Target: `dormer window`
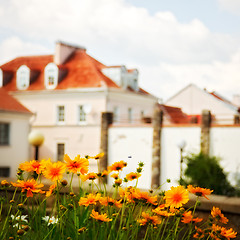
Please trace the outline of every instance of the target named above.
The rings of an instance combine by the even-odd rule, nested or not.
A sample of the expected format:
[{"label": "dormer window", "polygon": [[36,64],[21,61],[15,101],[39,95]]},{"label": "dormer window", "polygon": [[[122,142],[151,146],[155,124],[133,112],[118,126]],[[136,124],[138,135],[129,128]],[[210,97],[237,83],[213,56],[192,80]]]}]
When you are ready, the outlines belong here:
[{"label": "dormer window", "polygon": [[57,65],[53,63],[49,63],[45,68],[45,73],[44,71],[45,77],[45,85],[47,89],[52,89],[56,88],[58,81],[58,73],[59,73]]},{"label": "dormer window", "polygon": [[24,90],[28,88],[29,87],[30,77],[30,69],[25,65],[23,65],[19,67],[16,74],[17,76],[17,88],[20,90]]}]

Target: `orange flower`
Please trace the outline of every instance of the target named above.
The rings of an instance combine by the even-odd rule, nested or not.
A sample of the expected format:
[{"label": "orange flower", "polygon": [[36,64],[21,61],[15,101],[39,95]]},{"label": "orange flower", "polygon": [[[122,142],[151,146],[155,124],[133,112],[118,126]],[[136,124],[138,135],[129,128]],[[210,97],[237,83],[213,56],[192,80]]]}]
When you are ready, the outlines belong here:
[{"label": "orange flower", "polygon": [[81,175],[81,177],[82,181],[91,180],[95,180],[97,178],[97,174],[93,172],[91,172],[86,175]]},{"label": "orange flower", "polygon": [[46,178],[51,180],[54,181],[58,181],[63,178],[63,174],[65,171],[66,166],[63,162],[57,161],[59,162],[53,162],[55,163],[50,162],[46,163],[46,168],[43,173]]},{"label": "orange flower", "polygon": [[200,239],[204,238],[205,234],[204,236],[204,231],[201,229],[195,226],[196,233],[193,235],[193,238]]},{"label": "orange flower", "polygon": [[118,179],[119,177],[119,173],[114,173],[109,177],[115,178],[113,179]]},{"label": "orange flower", "polygon": [[55,184],[51,184],[53,185],[50,185],[49,189],[46,193],[46,197],[52,196],[51,195],[53,191],[56,187],[58,185]]},{"label": "orange flower", "polygon": [[85,197],[81,197],[79,201],[79,205],[81,206],[82,205],[87,206],[92,205],[96,205],[96,204],[99,200],[101,196],[101,194],[93,195],[95,194],[89,194],[88,196],[84,198]]},{"label": "orange flower", "polygon": [[103,177],[107,176],[109,173],[109,171],[107,170],[102,170],[104,171],[100,173],[101,175],[99,176]]},{"label": "orange flower", "polygon": [[140,177],[142,175],[139,173],[132,172],[128,174],[127,173],[126,178],[127,180],[131,181]]},{"label": "orange flower", "polygon": [[26,181],[20,180],[16,181],[19,183],[15,183],[11,182],[11,183],[14,187],[18,187],[22,188],[22,192],[28,191],[27,192],[27,197],[33,197],[33,193],[42,193],[44,192],[40,189],[38,188],[41,188],[45,185],[41,184],[37,184],[37,182],[33,179],[31,179]]},{"label": "orange flower", "polygon": [[109,165],[108,170],[110,171],[119,171],[123,169],[123,168],[127,166],[127,163],[123,161],[121,161],[113,163],[110,167]]},{"label": "orange flower", "polygon": [[146,212],[142,212],[142,216],[143,218],[137,221],[141,224],[140,225],[152,224],[154,225],[161,224],[161,219],[157,216],[151,216],[147,213]]},{"label": "orange flower", "polygon": [[10,183],[6,180],[2,180],[1,182],[1,186],[6,187],[10,186]]},{"label": "orange flower", "polygon": [[223,227],[221,229],[221,236],[225,237],[227,240],[230,240],[230,238],[236,238],[237,232],[234,232],[232,228],[228,229],[227,229]]},{"label": "orange flower", "polygon": [[64,155],[64,159],[66,162],[66,167],[68,168],[69,172],[76,173],[86,174],[88,172],[89,166],[89,162],[87,158],[80,158],[80,155],[77,155],[74,160],[71,160],[69,156],[66,154]]},{"label": "orange flower", "polygon": [[184,212],[183,215],[181,222],[186,223],[186,224],[192,222],[200,222],[204,219],[198,218],[193,218],[192,213],[192,211],[186,211],[188,212]]},{"label": "orange flower", "polygon": [[92,159],[98,160],[104,156],[104,152],[100,153],[95,156],[91,157],[88,157]]},{"label": "orange flower", "polygon": [[108,222],[113,220],[109,218],[108,218],[106,213],[104,214],[100,214],[97,212],[93,210],[92,211],[92,212],[90,216],[95,219],[102,222]]},{"label": "orange flower", "polygon": [[163,204],[161,205],[151,211],[155,213],[158,215],[166,217],[173,216],[175,215],[175,213],[169,212],[166,210],[164,210],[165,206],[165,204]]},{"label": "orange flower", "polygon": [[37,161],[35,160],[31,160],[33,161],[21,163],[19,166],[20,169],[24,171],[29,172],[33,171],[37,173],[37,174],[41,174],[44,171],[46,160]]},{"label": "orange flower", "polygon": [[211,214],[214,219],[222,223],[227,224],[228,220],[221,212],[221,211],[218,207],[214,207],[214,205],[211,211]]},{"label": "orange flower", "polygon": [[111,206],[115,205],[116,207],[121,208],[122,206],[121,202],[122,200],[117,201],[109,197],[101,197],[99,200],[99,201],[102,205],[106,206],[110,205]]},{"label": "orange flower", "polygon": [[200,197],[202,196],[209,200],[209,198],[205,195],[209,195],[214,191],[209,189],[198,187],[194,187],[191,185],[188,186],[188,191],[191,193],[195,194],[196,196],[200,196]]},{"label": "orange flower", "polygon": [[176,187],[171,187],[171,189],[165,192],[165,197],[164,197],[166,202],[166,206],[169,206],[177,208],[181,207],[181,206],[189,201],[188,191],[182,186],[181,185]]}]

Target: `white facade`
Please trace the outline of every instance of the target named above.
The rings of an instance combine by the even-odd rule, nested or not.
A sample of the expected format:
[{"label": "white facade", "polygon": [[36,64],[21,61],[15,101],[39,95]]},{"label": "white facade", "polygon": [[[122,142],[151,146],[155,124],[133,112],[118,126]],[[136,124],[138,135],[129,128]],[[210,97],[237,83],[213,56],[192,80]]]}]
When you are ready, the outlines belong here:
[{"label": "white facade", "polygon": [[[132,92],[126,92],[122,90],[105,88],[91,89],[86,89],[43,91],[14,92],[14,96],[24,105],[35,114],[32,124],[34,129],[38,130],[44,135],[45,140],[39,151],[39,159],[46,158],[50,158],[55,161],[58,157],[58,153],[57,148],[58,144],[64,144],[64,152],[73,158],[78,154],[82,156],[89,155],[94,155],[98,154],[100,150],[101,126],[101,113],[108,111],[113,112],[115,106],[119,109],[119,123],[128,122],[126,119],[129,107],[133,112],[133,123],[140,121],[142,110],[149,116],[152,116],[154,105],[156,101],[152,96],[143,95]],[[64,121],[58,121],[58,110],[59,106],[64,106]],[[86,112],[85,117],[86,121],[79,121],[79,117],[80,113],[79,106],[83,106]],[[92,167],[91,171],[95,169],[96,162],[91,162]],[[32,151],[32,158],[34,148]]]},{"label": "white facade", "polygon": [[231,104],[224,101],[218,99],[206,91],[201,89],[194,85],[192,83],[165,102],[166,105],[177,107],[181,108],[183,112],[189,115],[201,115],[202,111],[207,109],[211,111],[211,112],[215,117],[215,123],[226,124],[233,124],[234,120],[234,115],[238,114],[238,108]]},{"label": "white facade", "polygon": [[15,178],[19,164],[22,162],[29,160],[29,149],[30,151],[28,140],[28,135],[30,130],[30,126],[29,121],[31,114],[27,114],[15,112],[0,111],[0,122],[9,123],[10,128],[9,145],[0,145],[0,168],[6,167],[10,167],[10,177]]}]

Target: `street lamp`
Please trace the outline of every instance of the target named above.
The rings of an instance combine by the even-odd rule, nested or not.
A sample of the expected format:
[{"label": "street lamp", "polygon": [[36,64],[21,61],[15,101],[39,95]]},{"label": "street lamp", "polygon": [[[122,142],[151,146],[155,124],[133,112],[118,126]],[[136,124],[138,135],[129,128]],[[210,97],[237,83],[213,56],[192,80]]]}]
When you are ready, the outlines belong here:
[{"label": "street lamp", "polygon": [[29,143],[35,147],[35,160],[38,160],[39,154],[39,146],[43,144],[44,140],[44,137],[42,133],[36,130],[34,130],[29,134],[28,139]]},{"label": "street lamp", "polygon": [[183,163],[183,151],[186,146],[186,142],[185,140],[181,140],[177,145],[179,147],[180,151],[180,184],[182,181],[183,171],[182,167]]}]

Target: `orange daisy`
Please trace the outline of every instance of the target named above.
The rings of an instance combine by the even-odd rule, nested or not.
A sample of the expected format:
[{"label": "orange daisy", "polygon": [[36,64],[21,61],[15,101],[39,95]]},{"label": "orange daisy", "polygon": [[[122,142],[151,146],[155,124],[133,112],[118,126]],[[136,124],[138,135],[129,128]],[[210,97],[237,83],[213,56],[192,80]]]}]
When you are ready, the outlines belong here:
[{"label": "orange daisy", "polygon": [[187,203],[189,200],[188,192],[184,187],[180,185],[180,186],[175,187],[171,187],[171,189],[165,192],[165,197],[166,206],[168,206],[178,208],[182,206],[182,205]]},{"label": "orange daisy", "polygon": [[66,166],[63,162],[57,161],[59,162],[53,162],[55,163],[50,162],[46,163],[46,168],[43,172],[44,176],[48,179],[49,179],[53,181],[58,181],[62,179],[63,175],[64,171],[65,173]]},{"label": "orange daisy", "polygon": [[146,212],[142,212],[142,216],[143,218],[138,220],[138,221],[140,224],[141,225],[152,224],[154,225],[161,224],[161,219],[157,216],[151,216],[147,213]]},{"label": "orange daisy", "polygon": [[155,213],[158,215],[166,217],[174,216],[176,214],[172,212],[167,212],[169,211],[165,210],[165,204],[162,204],[156,208],[151,211]]},{"label": "orange daisy", "polygon": [[111,206],[115,205],[116,207],[121,208],[122,206],[121,202],[122,200],[117,201],[109,197],[101,197],[99,200],[99,201],[102,205],[106,206],[110,205]]},{"label": "orange daisy", "polygon": [[114,173],[109,177],[115,178],[113,179],[118,179],[119,177],[119,173]]},{"label": "orange daisy", "polygon": [[46,160],[37,161],[35,160],[31,160],[30,162],[26,162],[22,163],[19,165],[19,169],[21,169],[23,171],[30,172],[32,171],[38,173],[36,174],[40,174],[44,171]]},{"label": "orange daisy", "polygon": [[227,224],[228,220],[222,213],[220,209],[218,207],[214,207],[214,205],[211,211],[211,214],[214,219],[222,223]]},{"label": "orange daisy", "polygon": [[92,159],[98,160],[104,156],[104,152],[100,153],[95,156],[91,157],[88,157]]},{"label": "orange daisy", "polygon": [[43,193],[43,191],[39,188],[41,188],[45,185],[41,184],[37,184],[37,182],[33,179],[32,179],[25,181],[21,180],[17,180],[17,183],[15,183],[11,182],[11,183],[14,187],[18,187],[22,188],[22,192],[27,192],[27,197],[33,197],[33,193]]},{"label": "orange daisy", "polygon": [[92,205],[96,205],[96,204],[99,200],[101,196],[102,195],[98,193],[97,195],[91,194],[91,193],[86,196],[88,197],[81,197],[79,201],[79,205],[81,206],[82,205],[87,206]]},{"label": "orange daisy", "polygon": [[64,159],[66,162],[66,167],[68,168],[69,172],[76,173],[86,174],[88,172],[89,166],[89,162],[87,158],[80,158],[80,155],[77,155],[74,160],[71,160],[69,156],[66,154],[64,155]]},{"label": "orange daisy", "polygon": [[123,161],[121,161],[113,163],[110,167],[109,165],[108,170],[110,171],[119,171],[123,169],[123,168],[127,166],[127,163]]},{"label": "orange daisy", "polygon": [[92,212],[90,216],[95,219],[102,222],[108,222],[113,220],[109,218],[108,218],[106,213],[104,214],[100,214],[97,212],[93,210],[92,211]]},{"label": "orange daisy", "polygon": [[85,175],[81,175],[81,177],[82,181],[91,180],[95,180],[97,178],[97,174],[93,172],[91,172]]},{"label": "orange daisy", "polygon": [[214,191],[209,189],[198,187],[194,187],[191,185],[190,184],[187,188],[189,192],[195,194],[195,195],[200,197],[202,196],[206,198],[208,200],[210,199],[205,195],[209,195]]},{"label": "orange daisy", "polygon": [[139,178],[141,175],[140,173],[132,172],[128,174],[127,173],[126,178],[127,180],[131,181]]},{"label": "orange daisy", "polygon": [[49,189],[46,193],[46,197],[48,197],[52,195],[53,191],[57,186],[56,184],[51,184],[53,185],[50,185]]},{"label": "orange daisy", "polygon": [[184,212],[183,215],[181,222],[186,223],[186,224],[192,222],[197,222],[195,223],[200,222],[204,219],[200,218],[193,218],[192,213],[192,211],[186,211],[188,212]]},{"label": "orange daisy", "polygon": [[230,240],[230,238],[236,238],[237,232],[233,231],[233,229],[232,228],[228,229],[227,229],[223,227],[221,229],[221,234],[220,232],[221,236],[222,236],[226,238],[228,240]]}]

